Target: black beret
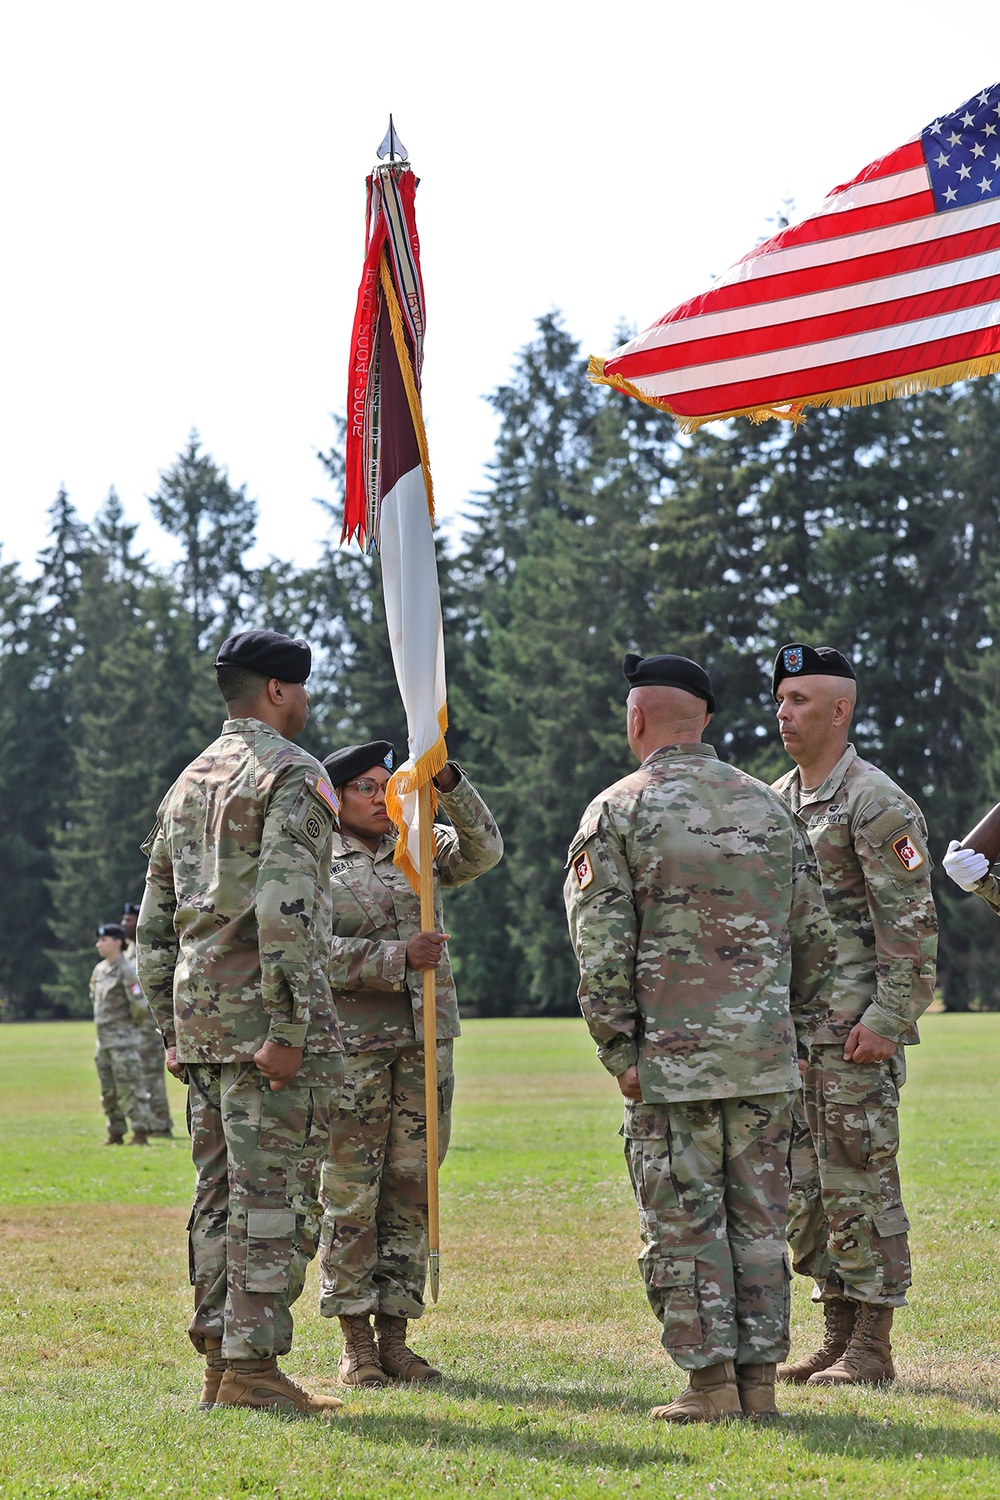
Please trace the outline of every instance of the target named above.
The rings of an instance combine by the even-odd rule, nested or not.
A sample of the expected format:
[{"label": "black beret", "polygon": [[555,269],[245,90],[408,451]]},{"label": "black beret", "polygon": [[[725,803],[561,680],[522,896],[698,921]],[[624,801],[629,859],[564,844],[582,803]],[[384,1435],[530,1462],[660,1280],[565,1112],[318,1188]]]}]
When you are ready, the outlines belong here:
[{"label": "black beret", "polygon": [[122,906],[122,916],[133,915],[138,915],[140,911],[140,904],[129,902],[124,902]]},{"label": "black beret", "polygon": [[119,924],[115,923],[105,923],[99,925],[96,929],[96,936],[101,937],[109,937],[120,940],[124,945],[125,939],[125,935],[123,930]]},{"label": "black beret", "polygon": [[631,652],[623,659],[623,671],[630,688],[648,686],[671,686],[680,688],[705,700],[710,712],[715,712],[716,703],[709,676],[701,666],[689,659],[678,655],[662,654],[643,658]]},{"label": "black beret", "polygon": [[220,649],[215,663],[216,667],[229,666],[236,667],[284,682],[300,684],[305,682],[311,671],[311,650],[307,643],[271,630],[250,630],[228,637]]},{"label": "black beret", "polygon": [[341,786],[379,765],[392,772],[398,764],[396,753],[391,743],[384,740],[376,740],[365,744],[348,746],[331,753],[322,761],[334,787]]},{"label": "black beret", "polygon": [[775,659],[772,678],[772,695],[776,696],[778,686],[787,676],[807,676],[818,675],[836,677],[856,681],[856,675],[849,661],[840,651],[830,647],[815,648],[802,643],[790,643],[779,650]]}]

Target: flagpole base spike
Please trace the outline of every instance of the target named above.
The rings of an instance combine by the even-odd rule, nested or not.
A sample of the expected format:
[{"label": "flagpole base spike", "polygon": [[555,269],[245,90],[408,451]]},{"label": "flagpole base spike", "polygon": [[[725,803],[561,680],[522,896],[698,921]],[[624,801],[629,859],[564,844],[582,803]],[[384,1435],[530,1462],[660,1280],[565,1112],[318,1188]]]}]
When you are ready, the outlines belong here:
[{"label": "flagpole base spike", "polygon": [[440,1265],[440,1256],[438,1251],[430,1251],[428,1258],[428,1280],[431,1298],[434,1303],[438,1303],[440,1279],[439,1275]]}]

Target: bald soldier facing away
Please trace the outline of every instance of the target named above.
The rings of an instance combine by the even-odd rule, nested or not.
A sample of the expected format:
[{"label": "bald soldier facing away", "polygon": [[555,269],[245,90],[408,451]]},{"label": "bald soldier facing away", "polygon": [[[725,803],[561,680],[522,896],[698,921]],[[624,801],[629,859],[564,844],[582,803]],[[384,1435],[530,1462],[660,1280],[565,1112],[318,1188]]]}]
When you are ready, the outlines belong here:
[{"label": "bald soldier facing away", "polygon": [[700,739],[716,703],[704,669],[680,656],[625,657],[628,741],[641,766],[591,802],[569,850],[565,896],[572,940],[580,963],[579,1000],[604,1065],[617,1079],[625,1101],[625,1149],[645,1243],[640,1262],[650,1304],[663,1326],[662,1343],[690,1380],[678,1399],[649,1413],[655,1419],[684,1423],[774,1414],[775,1367],[789,1349],[789,1281],[785,1237],[792,1104],[800,1085],[796,1054],[823,1013],[821,989],[835,953],[812,850],[788,811],[769,788],[719,759]]},{"label": "bald soldier facing away", "polygon": [[215,673],[229,712],[220,737],[184,770],[163,799],[148,843],[149,865],[137,933],[139,979],[167,1045],[167,1068],[188,1083],[188,1107],[197,1184],[189,1228],[189,1258],[195,1305],[188,1336],[206,1361],[201,1407],[238,1406],[313,1414],[342,1406],[336,1398],[312,1395],[288,1379],[275,1360],[291,1348],[293,1305],[316,1247],[321,1216],[318,1199],[319,1170],[329,1136],[332,1096],[342,1081],[340,1032],[326,974],[330,937],[330,854],[337,802],[319,763],[291,742],[308,721],[309,646],[272,631],[250,631],[228,638],[219,652]]},{"label": "bald soldier facing away", "polygon": [[899,1089],[905,1078],[904,1046],[919,1042],[916,1022],[933,997],[937,936],[925,823],[919,808],[886,774],[860,757],[847,738],[858,691],[853,668],[838,650],[792,642],[777,653],[772,681],[782,742],[797,766],[774,784],[809,836],[820,865],[826,901],[837,937],[837,967],[829,993],[829,1018],[810,1051],[802,1104],[795,1123],[789,1229],[795,1270],[815,1279],[814,1299],[824,1304],[825,1337],[819,1350],[779,1370],[779,1379],[814,1385],[877,1383],[894,1380],[890,1336],[895,1307],[905,1305],[911,1274],[906,1220],[897,1166]]}]

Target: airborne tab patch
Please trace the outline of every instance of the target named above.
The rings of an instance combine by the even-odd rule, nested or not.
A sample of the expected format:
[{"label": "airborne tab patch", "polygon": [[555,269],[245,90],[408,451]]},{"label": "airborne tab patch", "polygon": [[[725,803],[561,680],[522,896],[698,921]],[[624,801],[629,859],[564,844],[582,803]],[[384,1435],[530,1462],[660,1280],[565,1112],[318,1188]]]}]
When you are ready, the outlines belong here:
[{"label": "airborne tab patch", "polygon": [[904,835],[893,842],[891,847],[903,866],[909,871],[919,868],[924,862],[923,857],[908,835]]},{"label": "airborne tab patch", "polygon": [[588,852],[585,850],[574,859],[574,870],[578,881],[578,885],[581,890],[586,889],[592,882],[594,878],[594,869]]}]

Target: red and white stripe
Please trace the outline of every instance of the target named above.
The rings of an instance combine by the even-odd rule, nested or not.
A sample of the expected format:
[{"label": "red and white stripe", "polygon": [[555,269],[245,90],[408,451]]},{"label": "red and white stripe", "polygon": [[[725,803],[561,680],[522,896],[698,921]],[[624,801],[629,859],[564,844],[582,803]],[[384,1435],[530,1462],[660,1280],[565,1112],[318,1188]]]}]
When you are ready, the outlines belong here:
[{"label": "red and white stripe", "polygon": [[938,213],[919,138],[870,165],[852,181],[834,190],[816,213],[777,234],[734,265],[709,291],[684,303],[616,351],[604,364],[604,379],[619,377],[678,416],[701,421],[735,412],[794,403],[973,361],[1000,352],[1000,198]]}]

